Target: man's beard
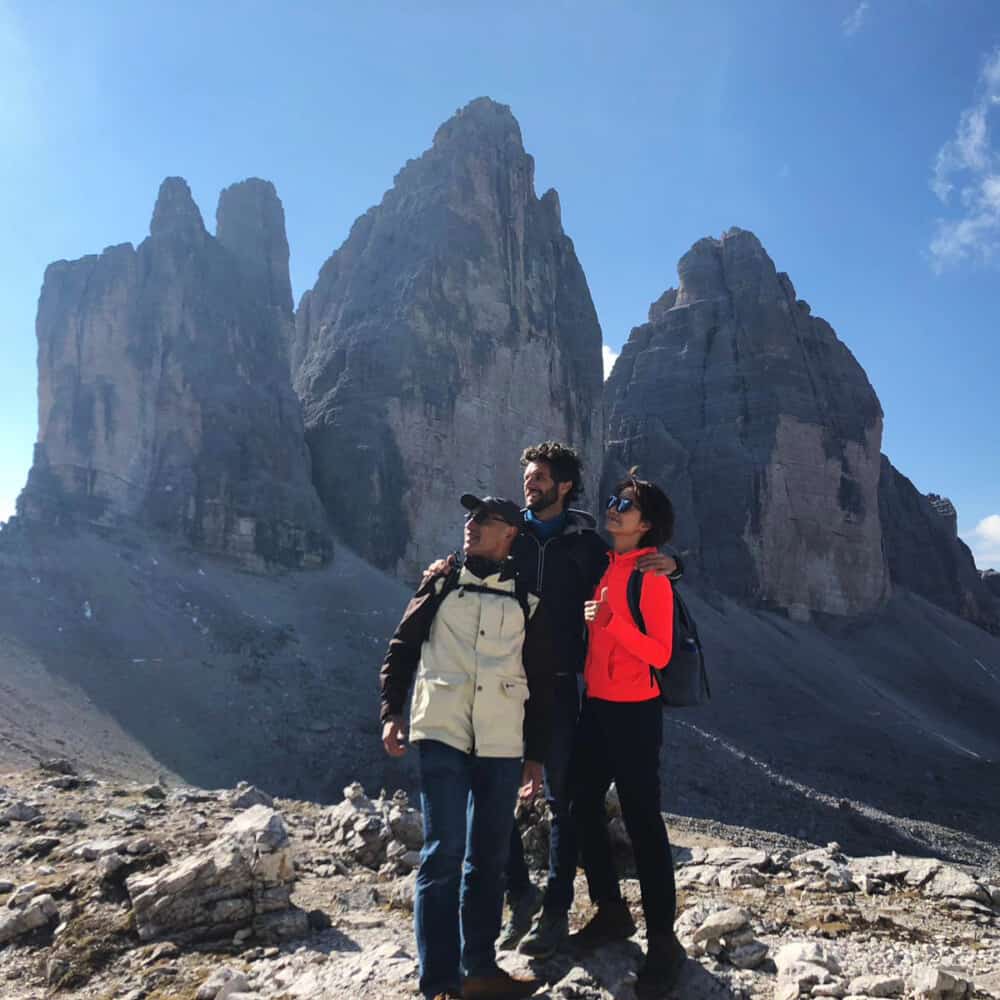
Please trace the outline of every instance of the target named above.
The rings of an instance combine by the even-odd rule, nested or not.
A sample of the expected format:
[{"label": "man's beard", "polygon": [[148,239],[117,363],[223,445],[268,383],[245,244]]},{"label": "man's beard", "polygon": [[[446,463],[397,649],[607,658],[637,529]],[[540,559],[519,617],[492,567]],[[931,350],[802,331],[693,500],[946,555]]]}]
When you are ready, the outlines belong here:
[{"label": "man's beard", "polygon": [[545,510],[558,503],[559,496],[558,491],[558,484],[554,483],[550,490],[544,491],[527,501],[527,505],[530,511],[536,512]]}]

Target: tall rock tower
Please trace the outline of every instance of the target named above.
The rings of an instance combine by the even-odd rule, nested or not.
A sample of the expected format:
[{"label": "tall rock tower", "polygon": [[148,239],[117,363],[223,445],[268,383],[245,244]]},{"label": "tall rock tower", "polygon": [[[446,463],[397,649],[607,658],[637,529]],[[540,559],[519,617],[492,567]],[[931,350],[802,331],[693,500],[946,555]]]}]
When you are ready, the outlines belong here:
[{"label": "tall rock tower", "polygon": [[344,539],[379,566],[412,577],[431,559],[455,548],[460,538],[458,496],[468,489],[520,496],[519,454],[524,445],[555,437],[575,444],[596,484],[603,441],[601,332],[582,268],[561,225],[557,193],[535,196],[533,159],[523,149],[520,129],[509,108],[484,98],[471,102],[438,130],[431,148],[401,170],[380,204],[357,219],[347,240],[323,266],[317,282],[300,303],[291,354],[295,386],[302,400],[316,483],[331,520]]},{"label": "tall rock tower", "polygon": [[235,556],[249,567],[317,565],[331,552],[325,516],[312,484],[300,408],[288,377],[287,344],[293,322],[283,210],[271,183],[251,179],[224,190],[219,205],[217,238],[208,234],[185,181],[169,177],[160,188],[148,237],[136,248],[127,243],[72,262],[58,261],[47,268],[38,308],[39,436],[29,481],[18,502],[19,515],[29,519],[68,517],[109,524],[123,518],[161,529],[201,549]]},{"label": "tall rock tower", "polygon": [[744,600],[807,615],[813,611],[844,615],[873,609],[885,598],[888,586],[878,502],[882,410],[863,369],[825,321],[813,316],[752,233],[733,228],[720,239],[702,239],[679,261],[679,288],[668,290],[650,309],[648,323],[633,330],[605,388],[609,425],[604,477],[606,487],[631,464],[662,484],[678,506],[678,547],[692,551],[691,566],[709,585]]}]

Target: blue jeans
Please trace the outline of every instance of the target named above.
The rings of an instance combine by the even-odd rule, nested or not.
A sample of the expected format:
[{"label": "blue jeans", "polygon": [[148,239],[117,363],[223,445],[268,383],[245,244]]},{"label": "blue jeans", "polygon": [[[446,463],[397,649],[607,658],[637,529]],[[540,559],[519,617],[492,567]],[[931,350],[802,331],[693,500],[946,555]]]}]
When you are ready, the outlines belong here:
[{"label": "blue jeans", "polygon": [[468,754],[437,741],[418,740],[424,839],[415,892],[415,932],[420,965],[420,989],[427,998],[446,991],[459,992],[462,971],[469,977],[496,973],[495,944],[501,923],[504,866],[506,862],[510,828],[521,772],[520,758],[484,758]]},{"label": "blue jeans", "polygon": [[[549,850],[549,872],[544,898],[544,908],[553,913],[567,913],[572,905],[578,854],[578,841],[575,822],[570,811],[570,771],[579,711],[579,690],[577,674],[556,676],[550,749],[545,764],[545,793],[552,815]],[[515,898],[528,888],[530,880],[519,829],[513,824],[509,859],[507,865],[507,889]]]}]

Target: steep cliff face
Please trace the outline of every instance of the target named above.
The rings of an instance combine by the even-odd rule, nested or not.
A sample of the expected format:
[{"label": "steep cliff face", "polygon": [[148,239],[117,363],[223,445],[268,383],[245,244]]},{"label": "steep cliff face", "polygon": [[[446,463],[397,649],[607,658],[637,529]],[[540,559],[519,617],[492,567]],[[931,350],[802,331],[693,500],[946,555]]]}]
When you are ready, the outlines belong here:
[{"label": "steep cliff face", "polygon": [[878,492],[882,410],[863,370],[829,325],[798,300],[788,275],[778,272],[754,234],[733,228],[720,239],[702,239],[679,261],[679,288],[669,290],[650,308],[649,323],[634,329],[606,385],[605,403],[609,417],[603,485],[608,486],[630,464],[664,485],[678,506],[678,547],[693,551],[692,567],[711,586],[745,600],[789,609],[793,613],[855,614],[877,607],[887,595],[888,579],[881,544]]},{"label": "steep cliff face", "polygon": [[147,239],[136,249],[127,243],[72,262],[60,261],[47,268],[38,308],[39,436],[28,484],[19,501],[19,513],[27,518],[78,517],[109,524],[122,517],[153,525],[204,549],[234,555],[255,569],[271,564],[310,565],[323,562],[331,553],[324,515],[312,486],[300,410],[287,374],[286,339],[293,320],[282,207],[270,183],[249,180],[225,190],[219,203],[219,238],[208,234],[185,181],[170,177],[161,186]]},{"label": "steep cliff face", "polygon": [[524,445],[553,437],[575,443],[596,482],[601,454],[601,333],[583,272],[561,223],[558,196],[551,190],[540,199],[534,193],[532,158],[524,150],[518,125],[507,107],[479,98],[438,129],[432,148],[403,168],[381,203],[356,221],[346,242],[324,265],[315,286],[300,302],[291,354],[296,389],[302,399],[316,485],[340,534],[377,565],[411,577],[431,559],[454,548],[459,538],[457,496],[468,489],[519,495],[519,454]]},{"label": "steep cliff face", "polygon": [[882,455],[879,493],[879,503],[887,561],[892,583],[912,591],[943,608],[991,631],[1000,632],[1000,606],[989,583],[978,571],[971,552],[956,533],[957,516],[954,507],[949,501],[935,494],[924,495]]}]

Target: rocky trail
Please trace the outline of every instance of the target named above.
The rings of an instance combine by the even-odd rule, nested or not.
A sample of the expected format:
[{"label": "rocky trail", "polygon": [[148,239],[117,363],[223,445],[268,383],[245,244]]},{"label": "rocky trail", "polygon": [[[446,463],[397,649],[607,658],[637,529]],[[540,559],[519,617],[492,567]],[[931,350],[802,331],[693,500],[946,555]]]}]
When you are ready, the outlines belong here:
[{"label": "rocky trail", "polygon": [[[358,783],[346,787],[344,800],[335,806],[272,797],[250,785],[212,792],[184,785],[113,783],[80,773],[68,760],[49,760],[40,767],[0,775],[0,996],[7,1000],[77,997],[93,1000],[299,1000],[417,996],[411,908],[421,834],[421,817],[402,792],[370,799]],[[919,998],[1000,997],[1000,888],[979,872],[936,860],[895,855],[848,857],[834,844],[812,846],[758,831],[729,829],[729,842],[713,834],[710,824],[669,819],[679,888],[678,930],[691,958],[674,996],[686,998],[910,997]],[[537,997],[629,999],[644,940],[642,927],[633,939],[580,960],[561,954],[539,964],[513,952],[500,955],[506,969],[536,972],[546,983]],[[547,848],[548,824],[543,808],[532,807],[519,818],[538,879]],[[613,794],[609,799],[609,819],[623,870],[629,871],[629,847]],[[581,874],[570,924],[580,926],[591,910]],[[625,878],[625,894],[639,915],[637,881]]]}]

